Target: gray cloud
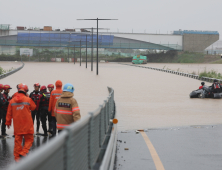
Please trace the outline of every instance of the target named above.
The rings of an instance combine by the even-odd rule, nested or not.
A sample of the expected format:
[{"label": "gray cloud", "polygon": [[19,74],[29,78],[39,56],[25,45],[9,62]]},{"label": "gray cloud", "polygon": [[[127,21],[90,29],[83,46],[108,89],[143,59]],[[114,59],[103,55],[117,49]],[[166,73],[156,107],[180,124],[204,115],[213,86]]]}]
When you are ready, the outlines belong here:
[{"label": "gray cloud", "polygon": [[65,0],[61,1],[55,0],[40,0],[36,1],[30,0],[0,0],[0,15],[1,17],[0,24],[12,24],[12,27],[20,26],[33,27],[42,27],[48,25],[52,26],[54,28],[58,28],[62,29],[67,28],[96,27],[96,21],[78,21],[75,19],[88,18],[116,18],[120,20],[116,21],[101,21],[98,27],[109,28],[113,31],[126,32],[135,32],[160,33],[170,33],[170,31],[181,29],[196,30],[214,30],[222,33],[222,25],[220,21],[222,1],[220,0],[213,0],[209,1],[203,0],[130,0],[85,0],[81,1]]}]

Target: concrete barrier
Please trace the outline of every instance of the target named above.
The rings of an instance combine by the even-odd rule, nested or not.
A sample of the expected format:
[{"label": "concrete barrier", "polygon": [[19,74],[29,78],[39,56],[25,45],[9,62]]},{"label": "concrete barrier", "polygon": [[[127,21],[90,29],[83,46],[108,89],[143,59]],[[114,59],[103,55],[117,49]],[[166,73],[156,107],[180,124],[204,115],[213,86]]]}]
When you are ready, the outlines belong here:
[{"label": "concrete barrier", "polygon": [[21,60],[22,66],[18,68],[4,74],[0,75],[0,79],[2,79],[20,70],[24,67],[24,64]]}]

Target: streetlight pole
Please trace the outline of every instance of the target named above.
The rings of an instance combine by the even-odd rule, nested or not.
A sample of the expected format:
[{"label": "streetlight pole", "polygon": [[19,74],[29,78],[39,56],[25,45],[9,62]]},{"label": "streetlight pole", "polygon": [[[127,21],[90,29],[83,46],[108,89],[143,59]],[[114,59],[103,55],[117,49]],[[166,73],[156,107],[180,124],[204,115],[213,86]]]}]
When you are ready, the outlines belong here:
[{"label": "streetlight pole", "polygon": [[68,64],[69,62],[69,45],[68,47]]},{"label": "streetlight pole", "polygon": [[96,20],[97,22],[97,76],[98,74],[98,21],[101,20],[118,20],[116,19],[101,19],[98,18],[94,19],[76,19],[79,20]]},{"label": "streetlight pole", "polygon": [[93,71],[93,26],[92,28],[92,38],[91,51],[91,71]]},{"label": "streetlight pole", "polygon": [[80,67],[81,65],[81,39],[80,41]]},{"label": "streetlight pole", "polygon": [[[91,47],[91,71],[93,71],[93,29],[95,28],[91,27],[93,28],[74,28],[77,29],[91,29],[92,35],[92,39],[91,44],[92,42]],[[106,28],[97,28],[101,30],[102,29],[103,30],[107,30],[107,31],[110,29]]]},{"label": "streetlight pole", "polygon": [[75,63],[75,44],[74,46],[74,65]]},{"label": "streetlight pole", "polygon": [[98,74],[98,17],[97,19],[97,76]]},{"label": "streetlight pole", "polygon": [[87,34],[86,36],[86,69],[87,67]]}]

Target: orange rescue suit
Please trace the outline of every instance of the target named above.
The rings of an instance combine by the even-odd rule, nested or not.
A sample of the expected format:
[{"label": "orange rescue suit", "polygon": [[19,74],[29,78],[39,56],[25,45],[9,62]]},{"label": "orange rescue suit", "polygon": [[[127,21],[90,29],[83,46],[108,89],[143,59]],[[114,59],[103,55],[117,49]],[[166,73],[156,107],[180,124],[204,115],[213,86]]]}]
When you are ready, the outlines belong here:
[{"label": "orange rescue suit", "polygon": [[[36,106],[32,99],[28,97],[24,94],[22,93],[18,93],[10,102],[8,107],[6,119],[6,125],[9,126],[11,125],[11,119],[13,119],[13,122],[15,139],[14,154],[16,162],[20,159],[20,155],[25,156],[29,151],[32,145],[34,139],[33,135],[34,133],[34,129],[33,122],[30,109],[31,110],[35,110]],[[25,144],[23,148],[22,147],[22,140],[23,136],[25,140]]]},{"label": "orange rescue suit", "polygon": [[57,80],[55,86],[56,84],[56,90],[53,90],[51,93],[50,98],[48,111],[52,113],[51,114],[54,118],[55,116],[54,111],[57,100],[59,99],[62,93],[62,82],[59,80]]}]

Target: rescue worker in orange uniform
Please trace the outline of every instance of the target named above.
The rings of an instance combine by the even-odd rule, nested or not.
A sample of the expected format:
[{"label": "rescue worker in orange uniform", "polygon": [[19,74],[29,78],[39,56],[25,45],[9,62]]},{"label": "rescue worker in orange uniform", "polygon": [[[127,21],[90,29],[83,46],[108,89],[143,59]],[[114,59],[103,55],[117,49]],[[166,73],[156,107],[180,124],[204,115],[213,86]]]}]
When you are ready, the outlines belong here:
[{"label": "rescue worker in orange uniform", "polygon": [[40,87],[41,87],[39,83],[35,83],[34,86],[34,91],[30,93],[30,96],[29,97],[34,101],[36,105],[36,109],[33,111],[32,112],[33,123],[34,125],[35,118],[36,116],[37,125],[36,134],[39,134],[40,118],[39,110],[40,98],[40,90],[39,92]]},{"label": "rescue worker in orange uniform", "polygon": [[64,85],[63,91],[61,97],[57,100],[55,108],[55,115],[57,122],[57,128],[59,132],[74,122],[78,121],[81,118],[80,111],[77,101],[73,98],[74,94],[73,95],[74,90],[74,86],[72,84],[68,83]]},{"label": "rescue worker in orange uniform", "polygon": [[[49,114],[48,110],[49,104],[50,94],[51,93],[47,92],[47,90],[46,86],[42,86],[40,89],[40,94],[41,92],[40,99],[40,104],[39,108],[40,112],[40,116],[42,124],[42,127],[44,132],[43,136],[48,136],[47,133],[47,125],[46,127],[47,116],[49,115],[48,112]],[[51,117],[51,116],[47,118],[50,119],[49,122],[51,123]],[[49,125],[49,129],[51,129],[51,125],[50,123]]]},{"label": "rescue worker in orange uniform", "polygon": [[3,101],[3,105],[1,106],[2,114],[2,121],[3,119],[1,127],[1,132],[3,137],[8,136],[8,134],[6,134],[6,124],[5,126],[6,119],[6,115],[9,103],[11,99],[12,98],[8,95],[10,91],[10,89],[13,89],[8,85],[4,85],[4,89],[3,98],[1,100]]},{"label": "rescue worker in orange uniform", "polygon": [[[21,84],[20,84],[18,88],[18,94],[10,101],[7,113],[6,122],[6,124],[8,128],[9,129],[11,125],[11,119],[13,119],[14,132],[15,138],[14,153],[14,157],[16,161],[19,161],[20,157],[24,157],[29,151],[32,145],[34,139],[33,135],[34,133],[34,129],[32,117],[30,110],[35,110],[36,106],[32,99],[26,96],[28,89],[27,85]],[[24,147],[22,147],[22,140],[24,136],[25,142]]]},{"label": "rescue worker in orange uniform", "polygon": [[[17,92],[13,94],[12,97],[13,98],[19,93]],[[23,83],[21,83],[17,85],[16,87],[18,90],[18,86],[21,84]],[[27,97],[29,97],[28,93],[26,93]],[[27,92],[28,92],[28,91],[27,90]]]},{"label": "rescue worker in orange uniform", "polygon": [[54,90],[54,85],[53,84],[49,84],[47,87],[50,93]]},{"label": "rescue worker in orange uniform", "polygon": [[2,92],[4,88],[4,85],[2,84],[0,84],[0,126],[2,122],[2,118],[3,114],[1,108],[3,104],[3,99],[2,101],[3,97],[3,96]]},{"label": "rescue worker in orange uniform", "polygon": [[55,106],[57,101],[60,97],[62,93],[62,82],[59,80],[57,80],[55,84],[56,86],[56,90],[53,90],[51,93],[50,98],[48,111],[51,112],[52,119],[51,123],[52,121],[52,128],[53,130],[52,135],[55,136],[56,134],[56,120],[54,112]]}]

